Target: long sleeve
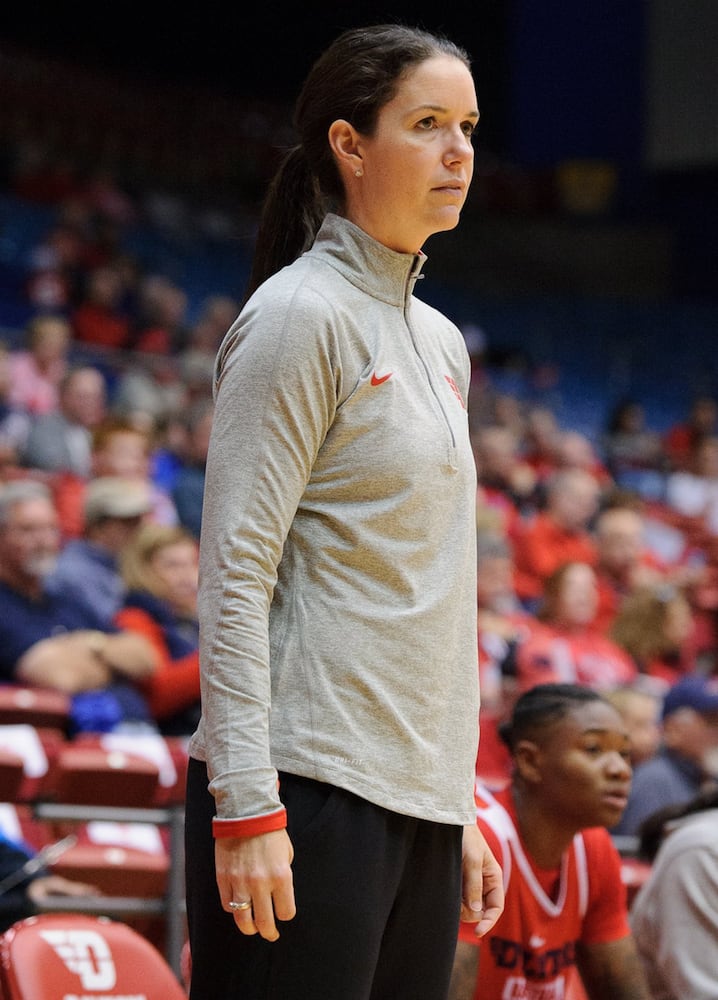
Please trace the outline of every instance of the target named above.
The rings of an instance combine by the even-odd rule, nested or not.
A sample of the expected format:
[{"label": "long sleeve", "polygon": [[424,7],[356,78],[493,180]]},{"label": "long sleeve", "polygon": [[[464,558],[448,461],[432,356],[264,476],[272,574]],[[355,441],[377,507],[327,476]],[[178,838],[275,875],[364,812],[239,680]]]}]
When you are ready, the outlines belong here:
[{"label": "long sleeve", "polygon": [[[328,353],[314,335],[321,302],[293,309],[268,337],[262,328],[263,318],[251,312],[245,317],[242,332],[225,346],[217,392],[212,436],[207,463],[200,568],[200,603],[203,713],[211,719],[213,745],[220,748],[210,763],[212,785],[221,817],[230,786],[234,790],[229,816],[238,816],[239,802],[248,816],[277,810],[276,772],[269,757],[269,715],[271,699],[269,617],[282,551],[321,444],[328,431],[336,405],[336,376]],[[238,733],[243,743],[237,752]]]}]

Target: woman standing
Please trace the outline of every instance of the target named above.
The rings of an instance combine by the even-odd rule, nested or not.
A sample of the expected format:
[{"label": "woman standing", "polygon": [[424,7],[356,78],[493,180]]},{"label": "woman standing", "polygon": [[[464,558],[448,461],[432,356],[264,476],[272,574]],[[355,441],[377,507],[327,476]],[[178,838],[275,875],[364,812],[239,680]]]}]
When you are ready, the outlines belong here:
[{"label": "woman standing", "polygon": [[468,357],[457,327],[412,294],[424,261],[422,246],[431,234],[456,227],[472,174],[477,101],[466,55],[450,42],[400,25],[350,30],[316,62],[297,101],[295,120],[299,143],[287,156],[268,193],[258,236],[249,298],[219,351],[216,370],[216,406],[207,466],[200,563],[200,650],[203,716],[192,743],[187,802],[187,895],[193,970],[191,998],[323,998],[437,1000],[447,992],[460,913],[487,931],[502,909],[501,873],[475,825],[472,792],[478,716],[475,577],[475,473],[467,426]]}]

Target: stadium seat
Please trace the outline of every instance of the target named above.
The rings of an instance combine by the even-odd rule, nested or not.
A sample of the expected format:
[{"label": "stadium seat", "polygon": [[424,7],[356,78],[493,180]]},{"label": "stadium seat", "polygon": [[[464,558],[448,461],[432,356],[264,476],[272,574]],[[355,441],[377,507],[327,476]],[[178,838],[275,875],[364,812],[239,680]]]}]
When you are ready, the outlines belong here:
[{"label": "stadium seat", "polygon": [[18,757],[22,760],[23,766],[22,778],[15,797],[11,801],[30,802],[38,796],[41,788],[47,782],[50,762],[65,742],[64,737],[58,729],[41,729],[27,723],[0,725],[0,750]]},{"label": "stadium seat", "polygon": [[95,821],[59,828],[55,832],[64,834],[75,832],[77,843],[64,852],[51,866],[53,873],[94,885],[105,895],[114,896],[146,898],[164,896],[167,890],[169,863],[168,845],[157,827],[153,824]]},{"label": "stadium seat", "polygon": [[64,733],[68,724],[70,708],[70,697],[62,692],[44,688],[36,688],[18,685],[0,684],[0,725],[17,724],[28,724],[40,729],[57,729]]},{"label": "stadium seat", "polygon": [[22,757],[10,750],[0,748],[0,802],[16,802],[24,777],[24,762]]},{"label": "stadium seat", "polygon": [[120,732],[107,734],[87,733],[78,734],[73,741],[74,746],[90,746],[108,751],[117,751],[150,761],[158,769],[158,781],[153,798],[142,805],[162,808],[184,803],[188,759],[187,740],[179,737],[167,737],[157,734],[129,734]]},{"label": "stadium seat", "polygon": [[153,803],[159,779],[159,772],[156,765],[142,756],[131,754],[121,750],[110,750],[92,745],[86,745],[73,741],[64,745],[52,761],[42,789],[44,796],[65,804],[143,808]]},{"label": "stadium seat", "polygon": [[155,805],[162,807],[168,807],[174,805],[183,805],[185,800],[187,773],[189,759],[187,739],[179,737],[165,737],[165,744],[174,768],[174,780],[167,780],[163,780],[163,770],[160,771],[160,780],[155,797]]},{"label": "stadium seat", "polygon": [[158,950],[140,934],[125,924],[104,918],[71,914],[44,914],[18,922],[0,937],[0,983],[2,1000],[58,1000],[62,998],[91,996],[104,1000],[133,997],[145,1000],[186,1000],[186,994],[172,970]]},{"label": "stadium seat", "polygon": [[36,852],[42,849],[52,842],[58,839],[52,826],[38,819],[33,815],[32,808],[29,804],[18,804],[3,802],[0,806],[0,835],[10,840],[27,845],[31,850]]},{"label": "stadium seat", "polygon": [[118,897],[155,898],[165,896],[169,863],[166,852],[156,853],[117,845],[80,842],[63,853],[59,859],[51,865],[51,871],[56,874],[94,886],[102,895]]}]

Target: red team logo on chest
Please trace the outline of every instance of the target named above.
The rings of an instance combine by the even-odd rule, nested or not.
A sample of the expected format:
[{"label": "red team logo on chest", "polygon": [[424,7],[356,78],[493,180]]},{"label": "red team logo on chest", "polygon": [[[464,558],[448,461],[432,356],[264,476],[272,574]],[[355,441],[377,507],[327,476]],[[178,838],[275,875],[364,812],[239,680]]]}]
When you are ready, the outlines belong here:
[{"label": "red team logo on chest", "polygon": [[467,409],[458,386],[454,379],[449,375],[445,375],[444,377],[451,388],[463,409]]}]

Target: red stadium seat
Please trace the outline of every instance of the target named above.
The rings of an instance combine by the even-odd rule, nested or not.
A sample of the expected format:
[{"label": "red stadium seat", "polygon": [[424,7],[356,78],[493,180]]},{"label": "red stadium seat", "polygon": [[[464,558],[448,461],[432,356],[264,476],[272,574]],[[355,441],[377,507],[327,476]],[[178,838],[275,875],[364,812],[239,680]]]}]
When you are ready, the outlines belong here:
[{"label": "red stadium seat", "polygon": [[60,746],[64,745],[66,739],[58,729],[41,729],[27,723],[0,725],[0,750],[13,754],[21,758],[23,763],[23,774],[14,801],[28,802],[36,798],[47,779],[50,763]]},{"label": "red stadium seat", "polygon": [[169,862],[166,852],[156,853],[117,845],[80,842],[66,850],[51,866],[52,873],[92,885],[105,896],[150,898],[163,897],[166,891]]},{"label": "red stadium seat", "polygon": [[24,777],[24,762],[21,756],[9,750],[0,747],[0,802],[13,802],[17,800]]},{"label": "red stadium seat", "polygon": [[74,738],[73,746],[90,746],[106,750],[115,750],[146,759],[158,768],[158,781],[153,798],[142,805],[161,808],[184,803],[188,759],[187,740],[179,737],[167,737],[157,734],[138,734],[112,733],[106,734],[82,733]]},{"label": "red stadium seat", "polygon": [[117,997],[141,997],[145,1000],[186,1000],[186,994],[167,962],[153,945],[127,925],[104,918],[70,914],[43,914],[17,923],[0,938],[0,981],[2,1000],[55,1000],[59,998],[91,996],[108,1000]]},{"label": "red stadium seat", "polygon": [[0,834],[12,841],[25,843],[33,851],[38,851],[57,839],[52,825],[38,819],[33,815],[32,808],[29,804],[16,804],[4,802],[0,804]]},{"label": "red stadium seat", "polygon": [[50,689],[8,684],[0,686],[0,725],[28,723],[36,728],[57,729],[64,733],[67,728],[70,709],[70,699],[67,694]]},{"label": "red stadium seat", "polygon": [[57,874],[94,885],[106,896],[128,896],[144,898],[164,896],[167,890],[169,863],[168,847],[159,829],[151,824],[96,821],[57,831],[63,833],[74,832],[77,842],[52,863],[51,870]]},{"label": "red stadium seat", "polygon": [[63,804],[144,808],[153,803],[159,779],[159,772],[157,766],[143,757],[118,750],[108,750],[92,745],[85,745],[73,741],[63,746],[52,762],[42,790],[45,796]]},{"label": "red stadium seat", "polygon": [[165,743],[174,768],[175,775],[174,780],[164,781],[160,772],[160,781],[155,798],[155,805],[162,807],[184,804],[186,789],[187,772],[189,757],[186,739],[177,737],[165,737]]}]

